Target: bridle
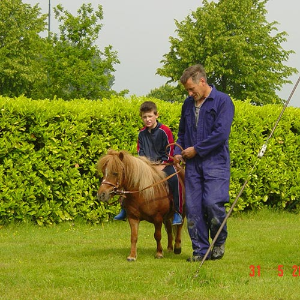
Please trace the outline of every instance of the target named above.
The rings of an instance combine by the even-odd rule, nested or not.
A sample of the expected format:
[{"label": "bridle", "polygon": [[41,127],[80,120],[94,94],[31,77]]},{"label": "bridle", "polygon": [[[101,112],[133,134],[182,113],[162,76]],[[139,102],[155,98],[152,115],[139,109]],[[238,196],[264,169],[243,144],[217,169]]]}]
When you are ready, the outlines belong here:
[{"label": "bridle", "polygon": [[[131,191],[121,190],[119,189],[120,185],[118,180],[116,184],[115,184],[109,181],[108,181],[104,178],[102,181],[100,186],[103,184],[105,184],[113,187],[113,190],[109,192],[109,195],[113,196],[118,195],[125,197],[126,197],[126,194],[132,194],[141,192],[149,188],[151,188],[162,183],[166,181],[170,178],[176,175],[182,171],[182,169],[180,166],[179,170],[172,174],[155,183],[148,186],[140,190]],[[182,147],[178,144],[176,143],[172,143],[167,145],[166,149],[171,146],[174,145],[176,145],[183,151]],[[174,159],[173,157],[168,154],[168,156]]]},{"label": "bridle", "polygon": [[118,195],[122,195],[123,193],[123,191],[119,190],[119,185],[118,181],[117,184],[111,183],[113,182],[108,181],[104,178],[102,181],[100,187],[103,184],[105,184],[113,187],[113,190],[108,194],[112,194],[112,196]]}]

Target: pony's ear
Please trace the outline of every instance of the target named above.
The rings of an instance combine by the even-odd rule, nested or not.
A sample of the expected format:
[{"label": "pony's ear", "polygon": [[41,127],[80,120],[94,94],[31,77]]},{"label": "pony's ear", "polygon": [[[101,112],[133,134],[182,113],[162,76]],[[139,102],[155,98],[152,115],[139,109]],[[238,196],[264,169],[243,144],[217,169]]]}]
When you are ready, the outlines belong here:
[{"label": "pony's ear", "polygon": [[124,154],[121,150],[119,153],[119,158],[122,162],[124,158]]}]

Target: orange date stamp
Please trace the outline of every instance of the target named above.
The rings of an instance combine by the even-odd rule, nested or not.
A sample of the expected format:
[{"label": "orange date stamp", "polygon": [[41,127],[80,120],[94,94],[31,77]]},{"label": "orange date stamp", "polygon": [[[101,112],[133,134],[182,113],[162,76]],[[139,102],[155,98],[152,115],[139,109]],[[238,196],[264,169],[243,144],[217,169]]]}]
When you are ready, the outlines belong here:
[{"label": "orange date stamp", "polygon": [[[277,270],[277,275],[278,277],[282,277],[287,273],[293,277],[300,277],[300,266],[296,265],[294,265],[293,264],[292,269],[285,267],[283,266],[285,265],[278,265]],[[260,277],[263,271],[260,265],[250,265],[249,267],[250,271],[249,276],[252,277]]]}]

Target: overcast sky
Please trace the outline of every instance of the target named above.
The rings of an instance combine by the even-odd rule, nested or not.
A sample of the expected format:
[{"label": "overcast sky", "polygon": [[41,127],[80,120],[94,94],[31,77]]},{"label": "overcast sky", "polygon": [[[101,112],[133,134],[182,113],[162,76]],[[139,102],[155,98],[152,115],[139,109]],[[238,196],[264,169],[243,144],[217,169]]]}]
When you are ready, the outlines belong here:
[{"label": "overcast sky", "polygon": [[[149,1],[135,0],[90,0],[86,1],[80,0],[51,0],[51,7],[60,4],[72,14],[76,14],[78,8],[84,3],[91,3],[95,9],[101,3],[104,13],[103,26],[99,38],[99,47],[102,51],[105,46],[112,45],[114,50],[118,52],[118,57],[121,63],[116,66],[114,90],[118,91],[129,88],[131,94],[139,96],[147,94],[151,90],[164,84],[168,78],[155,75],[157,68],[161,66],[160,62],[164,54],[168,53],[170,48],[169,37],[176,36],[174,20],[181,21],[198,7],[202,5],[202,0],[153,0]],[[287,65],[296,68],[300,71],[300,63],[299,59],[300,49],[299,29],[300,25],[299,17],[300,9],[300,1],[290,0],[269,0],[266,6],[268,13],[267,17],[268,22],[279,21],[278,30],[288,32],[287,42],[282,46],[286,50],[294,50],[296,54],[291,55]],[[285,85],[279,93],[279,96],[287,100],[299,76],[297,73],[290,78],[294,84]],[[26,3],[33,4],[38,3],[44,13],[48,13],[49,0],[22,0]],[[290,106],[300,107],[300,84],[290,101]],[[51,22],[51,31],[57,32],[57,26],[52,13]]]}]

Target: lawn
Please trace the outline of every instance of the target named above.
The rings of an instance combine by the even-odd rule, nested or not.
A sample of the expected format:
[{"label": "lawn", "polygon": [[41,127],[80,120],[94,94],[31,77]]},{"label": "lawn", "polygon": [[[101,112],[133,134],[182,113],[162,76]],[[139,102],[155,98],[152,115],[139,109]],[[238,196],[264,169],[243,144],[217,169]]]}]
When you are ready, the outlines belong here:
[{"label": "lawn", "polygon": [[[0,227],[0,299],[10,300],[25,299],[75,299],[122,299],[126,300],[199,299],[220,300],[227,299],[300,299],[300,258],[299,241],[300,233],[299,214],[263,210],[258,212],[242,213],[231,216],[228,221],[229,234],[224,259],[217,261],[208,261],[199,269],[199,263],[187,263],[186,258],[192,254],[191,245],[186,227],[183,232],[183,250],[181,255],[165,252],[165,259],[154,259],[155,246],[153,225],[146,222],[141,222],[139,233],[138,250],[138,258],[136,262],[127,262],[125,257],[129,254],[130,240],[130,230],[127,222],[113,222],[95,226],[79,223],[67,223],[45,227],[26,224],[4,226]],[[166,233],[163,231],[163,246],[166,247]]]}]

